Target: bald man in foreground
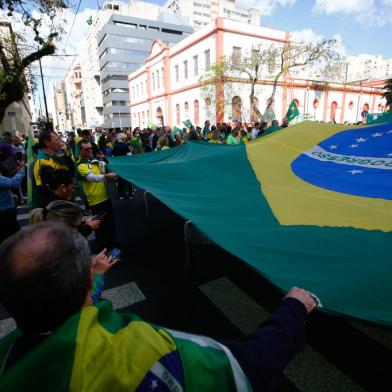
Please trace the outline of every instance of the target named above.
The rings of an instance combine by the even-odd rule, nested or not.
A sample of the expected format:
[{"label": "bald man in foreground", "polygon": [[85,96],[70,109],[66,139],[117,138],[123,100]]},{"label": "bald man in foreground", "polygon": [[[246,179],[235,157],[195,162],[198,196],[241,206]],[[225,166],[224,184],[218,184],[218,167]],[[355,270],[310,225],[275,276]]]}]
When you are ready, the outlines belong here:
[{"label": "bald man in foreground", "polygon": [[0,388],[1,392],[34,390],[47,391],[198,391],[269,391],[277,388],[277,378],[286,365],[304,345],[304,319],[315,307],[314,301],[306,291],[296,288],[291,289],[267,322],[244,341],[232,341],[224,344],[204,336],[195,335],[159,327],[143,321],[134,315],[114,312],[110,303],[104,300],[92,306],[91,298],[92,282],[91,257],[87,242],[79,233],[59,224],[47,222],[29,227],[6,240],[0,247],[0,301],[15,319],[19,328],[0,340]]}]

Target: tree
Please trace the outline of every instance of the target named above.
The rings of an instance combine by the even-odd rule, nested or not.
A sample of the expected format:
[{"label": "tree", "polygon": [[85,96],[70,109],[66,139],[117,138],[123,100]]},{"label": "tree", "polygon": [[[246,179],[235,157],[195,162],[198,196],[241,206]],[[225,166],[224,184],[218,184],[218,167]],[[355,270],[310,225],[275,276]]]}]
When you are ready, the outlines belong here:
[{"label": "tree", "polygon": [[[55,38],[59,35],[60,28],[56,27],[53,22],[59,10],[67,7],[67,3],[62,0],[33,0],[29,1],[17,0],[0,0],[0,10],[7,12],[8,16],[12,16],[16,15],[21,19],[23,23],[33,34],[33,45],[29,45],[23,36],[14,32],[10,23],[0,23],[0,61],[1,65],[0,74],[0,121],[2,121],[8,106],[14,102],[23,99],[25,93],[28,89],[27,78],[29,68],[33,62],[42,58],[55,52]],[[44,17],[50,21],[49,31],[44,35],[42,26]]]},{"label": "tree", "polygon": [[387,80],[386,85],[382,88],[385,90],[383,94],[383,96],[386,100],[386,106],[390,107],[389,108],[388,111],[391,112],[392,110],[392,78]]},{"label": "tree", "polygon": [[276,92],[279,82],[284,75],[288,76],[290,71],[297,70],[298,72],[306,70],[309,72],[316,69],[322,72],[323,76],[326,77],[331,74],[332,68],[339,64],[339,55],[335,50],[336,40],[330,39],[307,44],[303,42],[290,41],[285,43],[276,43],[269,45],[263,43],[258,46],[244,53],[234,52],[231,56],[227,56],[221,59],[219,66],[214,66],[220,70],[218,75],[212,67],[207,73],[207,77],[202,78],[205,92],[209,88],[207,87],[218,80],[222,83],[231,83],[245,83],[250,86],[249,99],[249,103],[259,119],[263,121],[263,116],[257,106],[255,96],[255,86],[261,79],[272,85],[272,92],[267,101],[267,108],[266,112],[273,107]]}]

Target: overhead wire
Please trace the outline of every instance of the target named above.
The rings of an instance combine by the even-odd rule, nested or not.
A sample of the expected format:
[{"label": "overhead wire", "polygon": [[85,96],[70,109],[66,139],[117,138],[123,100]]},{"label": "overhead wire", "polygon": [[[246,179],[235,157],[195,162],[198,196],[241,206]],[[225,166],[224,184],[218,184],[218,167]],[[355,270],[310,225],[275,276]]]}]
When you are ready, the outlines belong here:
[{"label": "overhead wire", "polygon": [[[78,15],[81,3],[81,0],[79,0],[79,2],[72,22],[71,27],[68,33],[66,41],[62,51],[65,55],[66,51],[70,36],[71,36],[72,32],[77,16]],[[57,62],[56,66],[57,68],[60,62],[60,57]],[[50,80],[52,75],[52,71],[49,76],[49,82]]]}]

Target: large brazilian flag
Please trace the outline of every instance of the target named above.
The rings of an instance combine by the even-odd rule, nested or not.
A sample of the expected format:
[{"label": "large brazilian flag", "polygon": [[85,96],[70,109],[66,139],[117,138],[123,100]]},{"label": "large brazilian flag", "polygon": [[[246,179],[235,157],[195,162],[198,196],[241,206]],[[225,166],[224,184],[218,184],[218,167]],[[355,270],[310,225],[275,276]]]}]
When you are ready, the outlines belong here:
[{"label": "large brazilian flag", "polygon": [[190,220],[212,240],[247,263],[285,291],[294,285],[301,286],[317,294],[323,303],[325,311],[352,318],[356,318],[392,326],[392,123],[358,127],[315,123],[307,121],[279,131],[251,143],[232,146],[194,142],[157,153],[111,159],[110,167],[122,177],[149,191],[177,213]]}]

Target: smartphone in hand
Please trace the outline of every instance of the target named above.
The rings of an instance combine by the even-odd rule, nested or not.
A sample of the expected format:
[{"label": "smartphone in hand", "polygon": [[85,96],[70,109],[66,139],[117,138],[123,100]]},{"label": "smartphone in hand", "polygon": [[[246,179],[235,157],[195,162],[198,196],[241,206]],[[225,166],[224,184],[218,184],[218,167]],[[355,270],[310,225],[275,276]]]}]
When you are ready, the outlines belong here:
[{"label": "smartphone in hand", "polygon": [[92,217],[93,220],[101,220],[105,217],[106,213],[102,211]]},{"label": "smartphone in hand", "polygon": [[119,258],[121,254],[121,250],[117,248],[113,248],[109,253],[108,251],[108,256],[110,256],[115,259],[118,259]]}]

